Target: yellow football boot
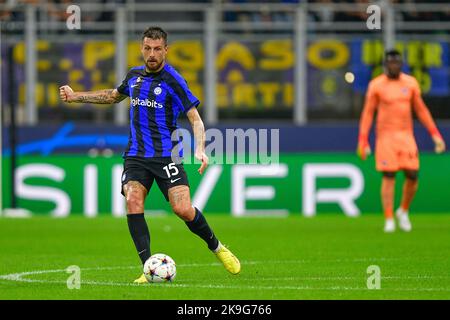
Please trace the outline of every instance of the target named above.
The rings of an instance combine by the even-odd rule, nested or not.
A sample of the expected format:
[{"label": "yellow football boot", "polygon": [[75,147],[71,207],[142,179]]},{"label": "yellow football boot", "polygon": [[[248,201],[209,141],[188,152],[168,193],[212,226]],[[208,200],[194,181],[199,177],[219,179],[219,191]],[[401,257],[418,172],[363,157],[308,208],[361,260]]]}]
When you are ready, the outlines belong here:
[{"label": "yellow football boot", "polygon": [[235,257],[231,251],[221,244],[220,243],[220,247],[217,252],[215,252],[216,257],[222,262],[226,270],[233,274],[237,274],[240,272],[241,268],[239,260]]},{"label": "yellow football boot", "polygon": [[139,284],[143,284],[148,283],[148,281],[143,273],[140,277],[135,280],[134,279],[134,283]]}]

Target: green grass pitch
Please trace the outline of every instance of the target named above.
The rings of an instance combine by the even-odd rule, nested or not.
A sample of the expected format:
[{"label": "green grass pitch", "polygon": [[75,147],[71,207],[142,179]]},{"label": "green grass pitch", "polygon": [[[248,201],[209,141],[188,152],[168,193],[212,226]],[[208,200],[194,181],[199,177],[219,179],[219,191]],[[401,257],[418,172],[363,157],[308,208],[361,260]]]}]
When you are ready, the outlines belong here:
[{"label": "green grass pitch", "polygon": [[[241,259],[242,271],[238,276],[229,275],[202,241],[190,232],[182,221],[172,215],[159,217],[147,216],[151,237],[152,253],[163,252],[173,257],[177,264],[177,276],[173,283],[136,285],[131,282],[142,273],[139,260],[128,232],[126,219],[105,216],[94,219],[75,217],[64,219],[37,217],[26,219],[0,218],[0,299],[213,299],[294,299],[450,299],[450,214],[412,214],[413,232],[407,233],[383,234],[383,219],[381,215],[363,215],[358,218],[348,218],[340,214],[319,215],[311,219],[298,216],[283,218],[233,218],[228,215],[207,215],[208,221],[221,241],[226,244]],[[66,283],[69,274],[65,269],[73,264],[81,267],[81,289],[68,290]],[[368,274],[367,270],[370,265],[379,266],[381,274],[381,289],[367,289],[367,282],[372,273]]]}]

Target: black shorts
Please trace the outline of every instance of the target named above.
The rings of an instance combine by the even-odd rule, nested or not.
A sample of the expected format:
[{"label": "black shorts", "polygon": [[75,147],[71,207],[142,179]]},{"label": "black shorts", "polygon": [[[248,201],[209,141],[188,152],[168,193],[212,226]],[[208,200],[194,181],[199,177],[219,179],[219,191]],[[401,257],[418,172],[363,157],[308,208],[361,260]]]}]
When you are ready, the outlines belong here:
[{"label": "black shorts", "polygon": [[139,181],[147,190],[149,193],[154,180],[155,180],[167,201],[169,201],[168,194],[168,190],[172,187],[180,185],[184,185],[189,186],[187,176],[182,163],[178,164],[175,164],[170,157],[147,158],[141,157],[126,157],[124,163],[124,168],[122,176],[122,188],[121,192],[124,196],[123,187],[128,181]]}]

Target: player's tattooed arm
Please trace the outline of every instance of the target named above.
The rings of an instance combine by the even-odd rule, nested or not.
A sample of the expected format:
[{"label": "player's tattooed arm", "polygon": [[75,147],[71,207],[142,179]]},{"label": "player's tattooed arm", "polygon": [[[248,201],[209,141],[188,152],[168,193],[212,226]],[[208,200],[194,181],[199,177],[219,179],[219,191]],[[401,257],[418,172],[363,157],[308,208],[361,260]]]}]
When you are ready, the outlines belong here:
[{"label": "player's tattooed arm", "polygon": [[60,87],[60,96],[62,101],[69,102],[89,103],[102,104],[110,104],[117,103],[121,101],[127,97],[127,96],[120,93],[115,89],[107,89],[95,91],[83,92],[74,92],[69,86],[65,85],[65,86]]},{"label": "player's tattooed arm", "polygon": [[206,168],[208,164],[208,158],[205,153],[205,130],[203,122],[199,114],[197,109],[194,107],[187,112],[187,116],[193,129],[194,134],[194,138],[196,143],[195,157],[202,162],[202,164],[198,171],[201,175]]},{"label": "player's tattooed arm", "polygon": [[121,94],[115,89],[106,89],[104,90],[85,92],[75,93],[75,102],[91,103],[104,104],[110,104],[119,102],[127,96]]},{"label": "player's tattooed arm", "polygon": [[198,149],[204,151],[205,147],[205,130],[203,122],[196,108],[192,108],[187,112],[187,116],[193,129],[195,141]]}]

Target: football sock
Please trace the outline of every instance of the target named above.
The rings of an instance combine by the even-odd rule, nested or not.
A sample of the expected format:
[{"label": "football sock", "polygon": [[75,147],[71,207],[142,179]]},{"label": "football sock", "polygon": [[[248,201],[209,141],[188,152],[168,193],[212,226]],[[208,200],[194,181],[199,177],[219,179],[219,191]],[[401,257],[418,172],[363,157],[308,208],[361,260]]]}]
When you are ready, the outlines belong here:
[{"label": "football sock", "polygon": [[393,218],[393,211],[395,184],[395,178],[391,177],[383,177],[382,179],[381,190],[381,195],[382,205],[384,210],[384,214],[386,219],[390,219]]},{"label": "football sock", "polygon": [[405,180],[403,186],[403,192],[402,196],[401,207],[404,211],[408,211],[411,203],[414,197],[418,187],[418,180],[406,179]]},{"label": "football sock", "polygon": [[197,235],[204,240],[207,244],[210,250],[215,250],[219,246],[219,242],[200,210],[194,207],[195,211],[195,215],[193,220],[185,222],[188,227],[190,231]]},{"label": "football sock", "polygon": [[129,230],[133,240],[139,256],[143,265],[147,259],[151,256],[150,251],[150,236],[147,224],[143,212],[138,214],[127,214],[127,218]]}]

